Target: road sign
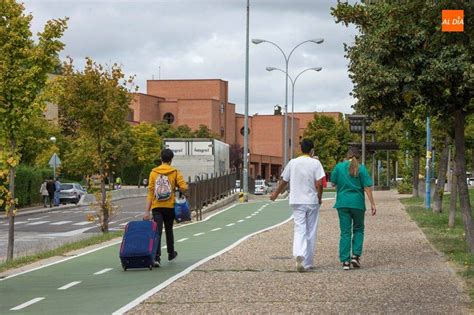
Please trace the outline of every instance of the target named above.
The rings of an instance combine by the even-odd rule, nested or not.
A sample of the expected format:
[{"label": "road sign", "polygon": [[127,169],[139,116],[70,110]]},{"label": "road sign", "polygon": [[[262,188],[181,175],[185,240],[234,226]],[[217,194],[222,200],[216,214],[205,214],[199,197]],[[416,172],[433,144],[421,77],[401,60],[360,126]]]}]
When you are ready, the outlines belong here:
[{"label": "road sign", "polygon": [[50,159],[48,163],[50,166],[51,167],[56,167],[60,165],[61,163],[61,162],[59,158],[55,152]]}]

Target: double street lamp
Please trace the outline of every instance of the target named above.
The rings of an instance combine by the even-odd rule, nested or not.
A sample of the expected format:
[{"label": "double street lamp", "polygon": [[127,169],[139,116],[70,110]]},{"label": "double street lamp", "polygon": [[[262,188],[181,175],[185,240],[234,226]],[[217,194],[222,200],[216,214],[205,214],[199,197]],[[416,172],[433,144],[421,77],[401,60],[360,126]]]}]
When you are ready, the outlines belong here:
[{"label": "double street lamp", "polygon": [[294,51],[300,46],[306,43],[312,43],[319,44],[323,43],[324,39],[312,39],[304,41],[300,43],[293,48],[288,55],[275,43],[267,40],[261,39],[252,39],[252,43],[257,44],[268,43],[274,46],[283,54],[285,61],[285,72],[284,70],[285,76],[285,105],[284,112],[285,110],[284,121],[284,131],[283,162],[283,168],[285,167],[288,161],[288,71],[289,61]]},{"label": "double street lamp", "polygon": [[294,98],[295,85],[299,77],[304,73],[308,71],[314,71],[318,72],[322,70],[322,68],[320,67],[314,67],[306,69],[302,71],[296,76],[294,81],[290,75],[281,69],[273,67],[267,67],[266,70],[269,71],[278,71],[283,72],[287,76],[290,81],[292,85],[292,100],[291,113],[292,111],[291,118],[291,133],[290,140],[291,138],[290,145],[290,159],[294,158],[293,157],[294,149]]}]

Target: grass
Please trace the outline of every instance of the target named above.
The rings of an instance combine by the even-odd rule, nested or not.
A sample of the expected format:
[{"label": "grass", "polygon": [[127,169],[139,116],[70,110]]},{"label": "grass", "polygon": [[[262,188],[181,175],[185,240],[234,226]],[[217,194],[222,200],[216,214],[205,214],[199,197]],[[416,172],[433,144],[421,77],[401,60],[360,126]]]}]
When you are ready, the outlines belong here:
[{"label": "grass", "polygon": [[16,268],[39,261],[40,260],[56,256],[61,256],[71,251],[81,249],[93,245],[102,243],[118,237],[121,237],[124,233],[119,231],[120,232],[110,232],[106,234],[99,235],[78,241],[63,245],[55,249],[42,252],[38,253],[34,255],[24,256],[14,259],[8,262],[4,262],[0,263],[0,273],[10,269]]},{"label": "grass", "polygon": [[[448,222],[450,195],[444,195],[443,202],[443,212],[439,214],[435,214],[424,207],[424,198],[414,198],[400,199],[405,206],[407,212],[411,217],[423,231],[435,248],[444,253],[448,260],[453,263],[458,274],[462,277],[466,284],[471,301],[470,306],[474,310],[474,254],[468,253],[464,236],[464,228],[458,202],[456,214],[455,226],[452,228],[448,228]],[[474,189],[469,191],[472,208],[474,208]]]}]

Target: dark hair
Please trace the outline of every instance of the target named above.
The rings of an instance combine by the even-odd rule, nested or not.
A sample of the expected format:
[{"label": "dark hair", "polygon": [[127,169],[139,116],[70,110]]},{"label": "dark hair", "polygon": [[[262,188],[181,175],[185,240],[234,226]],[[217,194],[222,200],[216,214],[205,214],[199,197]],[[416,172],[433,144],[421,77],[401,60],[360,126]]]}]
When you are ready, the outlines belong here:
[{"label": "dark hair", "polygon": [[309,154],[314,147],[314,146],[313,142],[309,139],[303,139],[301,142],[301,151],[305,154]]},{"label": "dark hair", "polygon": [[163,163],[170,163],[172,160],[174,156],[174,154],[172,150],[168,149],[163,149],[161,153],[161,159]]}]

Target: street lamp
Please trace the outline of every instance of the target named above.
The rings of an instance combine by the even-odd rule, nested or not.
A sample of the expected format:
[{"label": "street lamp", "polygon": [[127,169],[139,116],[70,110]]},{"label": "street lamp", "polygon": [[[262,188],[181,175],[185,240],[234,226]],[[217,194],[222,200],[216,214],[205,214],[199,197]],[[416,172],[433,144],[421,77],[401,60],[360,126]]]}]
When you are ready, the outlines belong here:
[{"label": "street lamp", "polygon": [[[52,157],[53,163],[52,162],[53,166],[53,178],[56,179],[56,168],[57,164],[56,161],[55,152]],[[57,138],[53,136],[49,139],[53,144],[53,145],[55,144],[57,139],[55,139]]]},{"label": "street lamp", "polygon": [[317,44],[323,43],[324,39],[320,38],[316,39],[312,39],[304,41],[300,43],[293,48],[287,56],[284,51],[275,43],[267,40],[261,39],[252,39],[252,43],[257,44],[257,45],[263,43],[268,43],[274,46],[283,54],[285,61],[285,75],[286,73],[285,80],[285,105],[284,112],[285,110],[284,123],[284,131],[283,162],[283,168],[285,167],[288,161],[288,101],[288,69],[289,61],[294,51],[300,46],[304,44],[309,42]]},{"label": "street lamp", "polygon": [[298,74],[294,80],[291,77],[291,76],[281,69],[273,67],[266,67],[267,72],[268,71],[274,71],[274,70],[282,72],[287,75],[291,82],[292,86],[292,103],[291,130],[291,134],[290,155],[290,159],[294,158],[293,157],[294,145],[294,138],[293,140],[294,132],[294,95],[295,85],[299,77],[304,73],[308,71],[314,71],[318,72],[322,70],[322,68],[320,67],[314,67],[306,69],[302,71]]}]

